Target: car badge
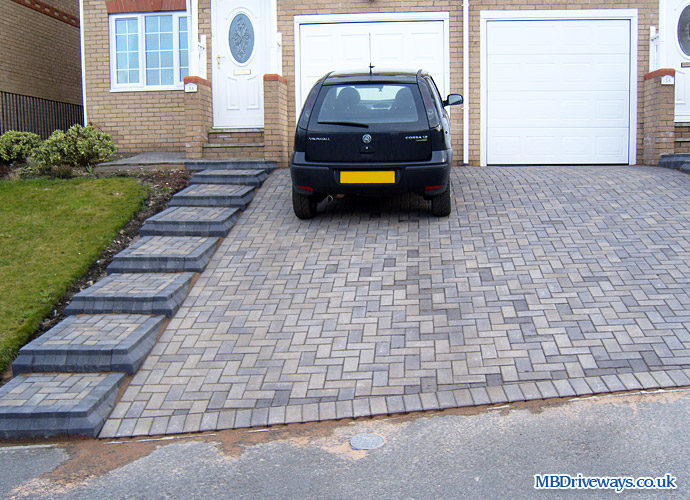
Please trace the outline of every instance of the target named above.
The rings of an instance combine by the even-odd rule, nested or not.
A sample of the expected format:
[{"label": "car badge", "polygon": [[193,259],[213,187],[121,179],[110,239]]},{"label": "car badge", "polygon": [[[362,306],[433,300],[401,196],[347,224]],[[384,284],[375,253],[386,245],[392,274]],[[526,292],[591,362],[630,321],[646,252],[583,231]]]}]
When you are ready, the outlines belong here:
[{"label": "car badge", "polygon": [[371,143],[372,139],[372,136],[369,134],[364,134],[362,137],[362,139],[363,143],[367,144]]}]

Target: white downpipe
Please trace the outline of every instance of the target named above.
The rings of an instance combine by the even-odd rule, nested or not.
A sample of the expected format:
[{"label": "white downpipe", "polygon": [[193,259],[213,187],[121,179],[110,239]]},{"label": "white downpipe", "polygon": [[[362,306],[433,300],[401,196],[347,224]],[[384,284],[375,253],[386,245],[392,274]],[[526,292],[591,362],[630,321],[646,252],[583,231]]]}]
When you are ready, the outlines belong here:
[{"label": "white downpipe", "polygon": [[84,17],[83,0],[79,0],[79,23],[80,35],[81,69],[82,91],[82,98],[84,127],[88,125],[86,99],[86,75],[85,52],[85,38]]},{"label": "white downpipe", "polygon": [[463,0],[463,95],[464,99],[463,110],[463,164],[469,165],[469,23],[469,0]]}]

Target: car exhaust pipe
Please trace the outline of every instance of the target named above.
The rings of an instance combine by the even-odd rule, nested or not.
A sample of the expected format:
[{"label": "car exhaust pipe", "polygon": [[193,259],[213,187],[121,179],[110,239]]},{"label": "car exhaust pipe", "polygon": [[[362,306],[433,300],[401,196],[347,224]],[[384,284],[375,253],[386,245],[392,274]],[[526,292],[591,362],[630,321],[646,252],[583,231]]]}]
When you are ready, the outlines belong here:
[{"label": "car exhaust pipe", "polygon": [[327,202],[330,203],[334,201],[334,197],[330,194],[328,194],[326,198]]}]

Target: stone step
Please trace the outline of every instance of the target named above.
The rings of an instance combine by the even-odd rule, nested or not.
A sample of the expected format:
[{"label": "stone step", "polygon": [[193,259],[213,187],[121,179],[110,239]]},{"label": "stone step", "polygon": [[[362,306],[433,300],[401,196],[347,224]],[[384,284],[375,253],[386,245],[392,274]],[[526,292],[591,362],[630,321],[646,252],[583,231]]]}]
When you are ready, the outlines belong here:
[{"label": "stone step", "polygon": [[125,377],[123,373],[97,374],[53,373],[39,374],[35,373],[27,376],[19,375],[0,388],[0,437],[9,439],[29,437],[47,437],[59,435],[82,435],[96,437],[113,407],[117,392]]},{"label": "stone step", "polygon": [[215,144],[226,144],[249,143],[263,143],[264,139],[264,133],[263,129],[211,129],[208,133],[208,143]]},{"label": "stone step", "polygon": [[209,169],[195,173],[190,180],[190,184],[227,184],[244,185],[256,187],[260,187],[268,176],[265,170],[237,170],[215,169]]},{"label": "stone step", "polygon": [[240,213],[239,208],[209,207],[171,207],[147,219],[139,231],[142,236],[214,236],[225,237],[234,225]]},{"label": "stone step", "polygon": [[266,161],[262,160],[237,160],[230,157],[222,159],[212,160],[208,159],[194,160],[187,160],[185,163],[185,168],[190,171],[194,172],[208,169],[243,170],[264,170],[269,173],[278,168],[277,162]]},{"label": "stone step", "polygon": [[255,159],[259,160],[264,158],[264,142],[260,143],[247,143],[225,144],[219,144],[207,143],[202,145],[202,157],[208,159],[234,158]]},{"label": "stone step", "polygon": [[136,273],[112,274],[88,288],[75,295],[65,310],[68,315],[85,314],[115,314],[119,313],[142,314],[150,314],[171,316],[177,311],[188,292],[195,273],[188,272],[179,274],[159,273]]},{"label": "stone step", "polygon": [[244,210],[254,196],[254,188],[250,186],[224,185],[214,184],[196,184],[187,187],[173,196],[169,203],[169,206],[193,206],[206,207],[210,206],[221,207],[237,207]]},{"label": "stone step", "polygon": [[210,260],[216,249],[220,238],[216,237],[181,236],[145,236],[134,242],[131,246],[114,256],[112,262],[107,269],[108,274],[117,273],[146,273],[157,272],[164,273],[187,272],[202,272]]},{"label": "stone step", "polygon": [[35,372],[124,372],[131,375],[135,373],[153,347],[166,318],[160,314],[156,316],[135,314],[101,314],[91,315],[69,316],[47,332],[20,349],[19,354],[12,364],[13,375]]},{"label": "stone step", "polygon": [[660,158],[659,162],[659,166],[680,170],[686,173],[690,173],[690,154],[673,154],[671,155],[664,155]]}]

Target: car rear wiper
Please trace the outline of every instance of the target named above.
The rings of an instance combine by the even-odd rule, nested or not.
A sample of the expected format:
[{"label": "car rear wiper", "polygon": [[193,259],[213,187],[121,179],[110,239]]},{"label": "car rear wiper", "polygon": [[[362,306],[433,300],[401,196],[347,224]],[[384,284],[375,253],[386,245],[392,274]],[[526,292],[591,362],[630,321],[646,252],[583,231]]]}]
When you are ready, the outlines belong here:
[{"label": "car rear wiper", "polygon": [[352,126],[356,127],[369,128],[369,125],[363,123],[344,121],[318,121],[318,124],[330,124],[335,125]]}]

